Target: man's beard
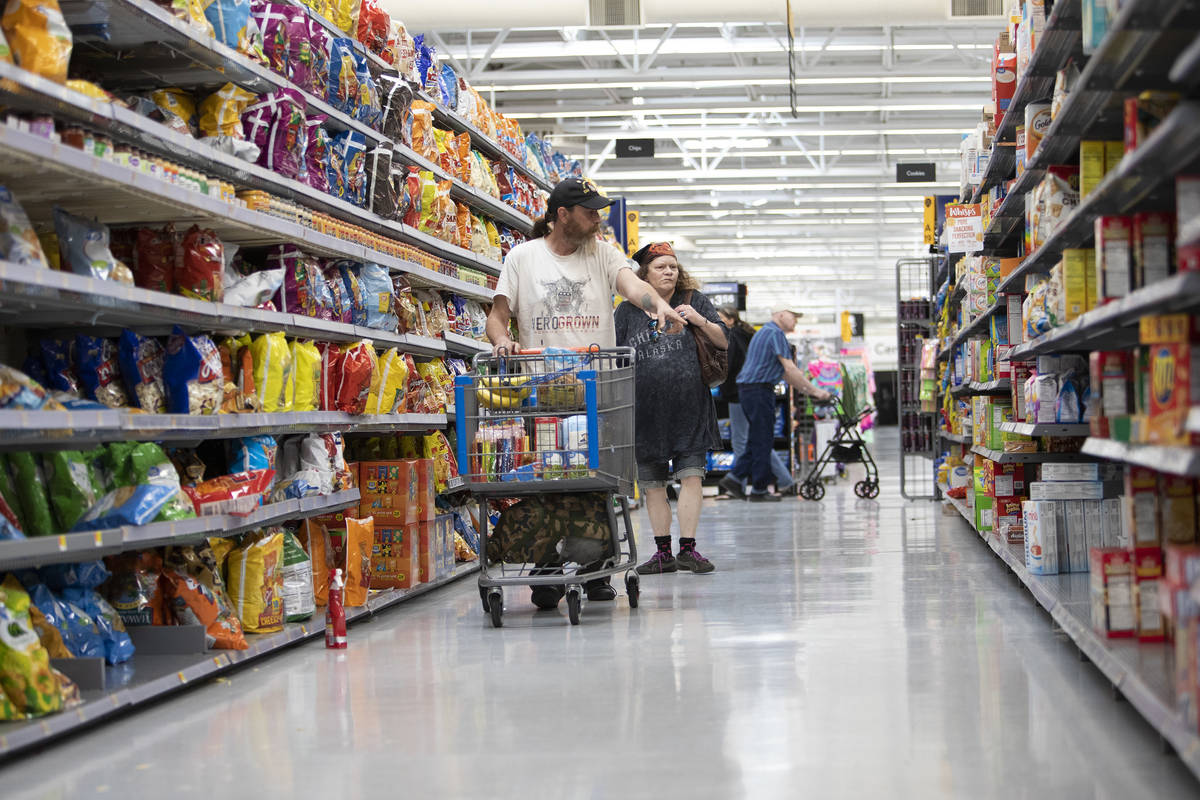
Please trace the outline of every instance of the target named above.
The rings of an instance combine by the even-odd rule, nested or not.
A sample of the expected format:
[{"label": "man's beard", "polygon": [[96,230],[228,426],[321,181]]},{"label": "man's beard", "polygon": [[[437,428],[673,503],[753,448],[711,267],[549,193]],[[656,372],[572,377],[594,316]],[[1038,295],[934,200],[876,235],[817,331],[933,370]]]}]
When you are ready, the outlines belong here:
[{"label": "man's beard", "polygon": [[600,230],[600,223],[588,224],[580,225],[572,220],[565,224],[563,234],[570,240],[578,242],[583,242],[590,238],[594,237]]}]

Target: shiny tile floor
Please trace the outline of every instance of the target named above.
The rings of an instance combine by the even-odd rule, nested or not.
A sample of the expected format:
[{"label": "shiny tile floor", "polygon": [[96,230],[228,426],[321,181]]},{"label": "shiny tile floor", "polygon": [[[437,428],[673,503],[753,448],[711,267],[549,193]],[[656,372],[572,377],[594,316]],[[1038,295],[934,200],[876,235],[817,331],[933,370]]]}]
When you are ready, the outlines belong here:
[{"label": "shiny tile floor", "polygon": [[644,579],[642,608],[592,603],[578,628],[567,626],[564,612],[535,614],[524,592],[510,594],[503,630],[490,628],[470,578],[350,630],[351,648],[339,654],[310,643],[0,769],[0,794],[7,798],[72,798],[104,793],[116,796],[518,798],[827,798],[1198,797],[1200,785],[1173,757],[1160,753],[1157,736],[1126,703],[1112,700],[1107,686],[963,522],[929,502],[905,502],[899,498],[894,434],[884,431],[874,449],[884,469],[880,501],[859,500],[845,481],[818,504],[793,499],[771,506],[706,500],[699,546],[720,568],[710,576],[679,574]]}]

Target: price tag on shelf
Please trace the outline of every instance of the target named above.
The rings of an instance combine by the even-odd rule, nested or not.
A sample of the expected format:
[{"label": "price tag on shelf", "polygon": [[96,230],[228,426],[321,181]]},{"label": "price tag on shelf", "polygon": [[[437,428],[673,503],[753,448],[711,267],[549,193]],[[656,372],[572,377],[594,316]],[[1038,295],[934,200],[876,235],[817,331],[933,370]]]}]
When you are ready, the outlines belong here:
[{"label": "price tag on shelf", "polygon": [[65,535],[59,535],[57,538],[57,543],[59,552],[65,552],[67,549],[67,540]]},{"label": "price tag on shelf", "polygon": [[93,535],[94,546],[98,547],[102,546],[103,542],[103,538],[102,531],[95,531]]}]

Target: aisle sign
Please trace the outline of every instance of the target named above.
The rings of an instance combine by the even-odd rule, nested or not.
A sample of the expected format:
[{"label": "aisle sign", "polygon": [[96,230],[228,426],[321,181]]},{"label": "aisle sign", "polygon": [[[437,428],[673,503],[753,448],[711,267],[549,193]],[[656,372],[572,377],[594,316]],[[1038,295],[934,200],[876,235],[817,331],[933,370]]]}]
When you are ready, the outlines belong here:
[{"label": "aisle sign", "polygon": [[635,210],[628,210],[625,215],[626,221],[626,244],[628,257],[632,257],[640,248],[639,232],[640,216],[640,212]]},{"label": "aisle sign", "polygon": [[655,140],[651,138],[643,139],[617,139],[615,145],[615,157],[620,158],[652,158],[655,154]]},{"label": "aisle sign", "polygon": [[844,310],[841,314],[841,337],[843,342],[848,343],[855,339],[863,336],[865,320],[863,313],[854,313]]},{"label": "aisle sign", "polygon": [[937,211],[935,205],[935,198],[932,196],[925,196],[923,204],[923,243],[927,245],[937,245]]},{"label": "aisle sign", "polygon": [[947,204],[946,209],[946,227],[948,243],[948,251],[952,253],[971,253],[981,251],[983,238],[981,204]]},{"label": "aisle sign", "polygon": [[932,163],[896,163],[896,183],[916,183],[936,181],[936,165]]},{"label": "aisle sign", "polygon": [[746,287],[745,283],[729,282],[722,282],[718,283],[707,283],[702,285],[701,292],[708,297],[714,306],[733,305],[741,312],[746,311]]}]

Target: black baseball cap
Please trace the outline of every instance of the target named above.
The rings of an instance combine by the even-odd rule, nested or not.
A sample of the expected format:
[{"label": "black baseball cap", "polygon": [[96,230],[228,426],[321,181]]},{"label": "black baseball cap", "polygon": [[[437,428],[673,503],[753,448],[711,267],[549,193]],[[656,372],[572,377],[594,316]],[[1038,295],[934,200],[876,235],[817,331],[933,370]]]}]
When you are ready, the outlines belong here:
[{"label": "black baseball cap", "polygon": [[559,208],[569,208],[575,206],[582,206],[589,209],[600,210],[611,205],[616,201],[601,194],[595,183],[587,178],[569,178],[560,182],[551,192],[548,203],[548,213],[552,215]]}]

